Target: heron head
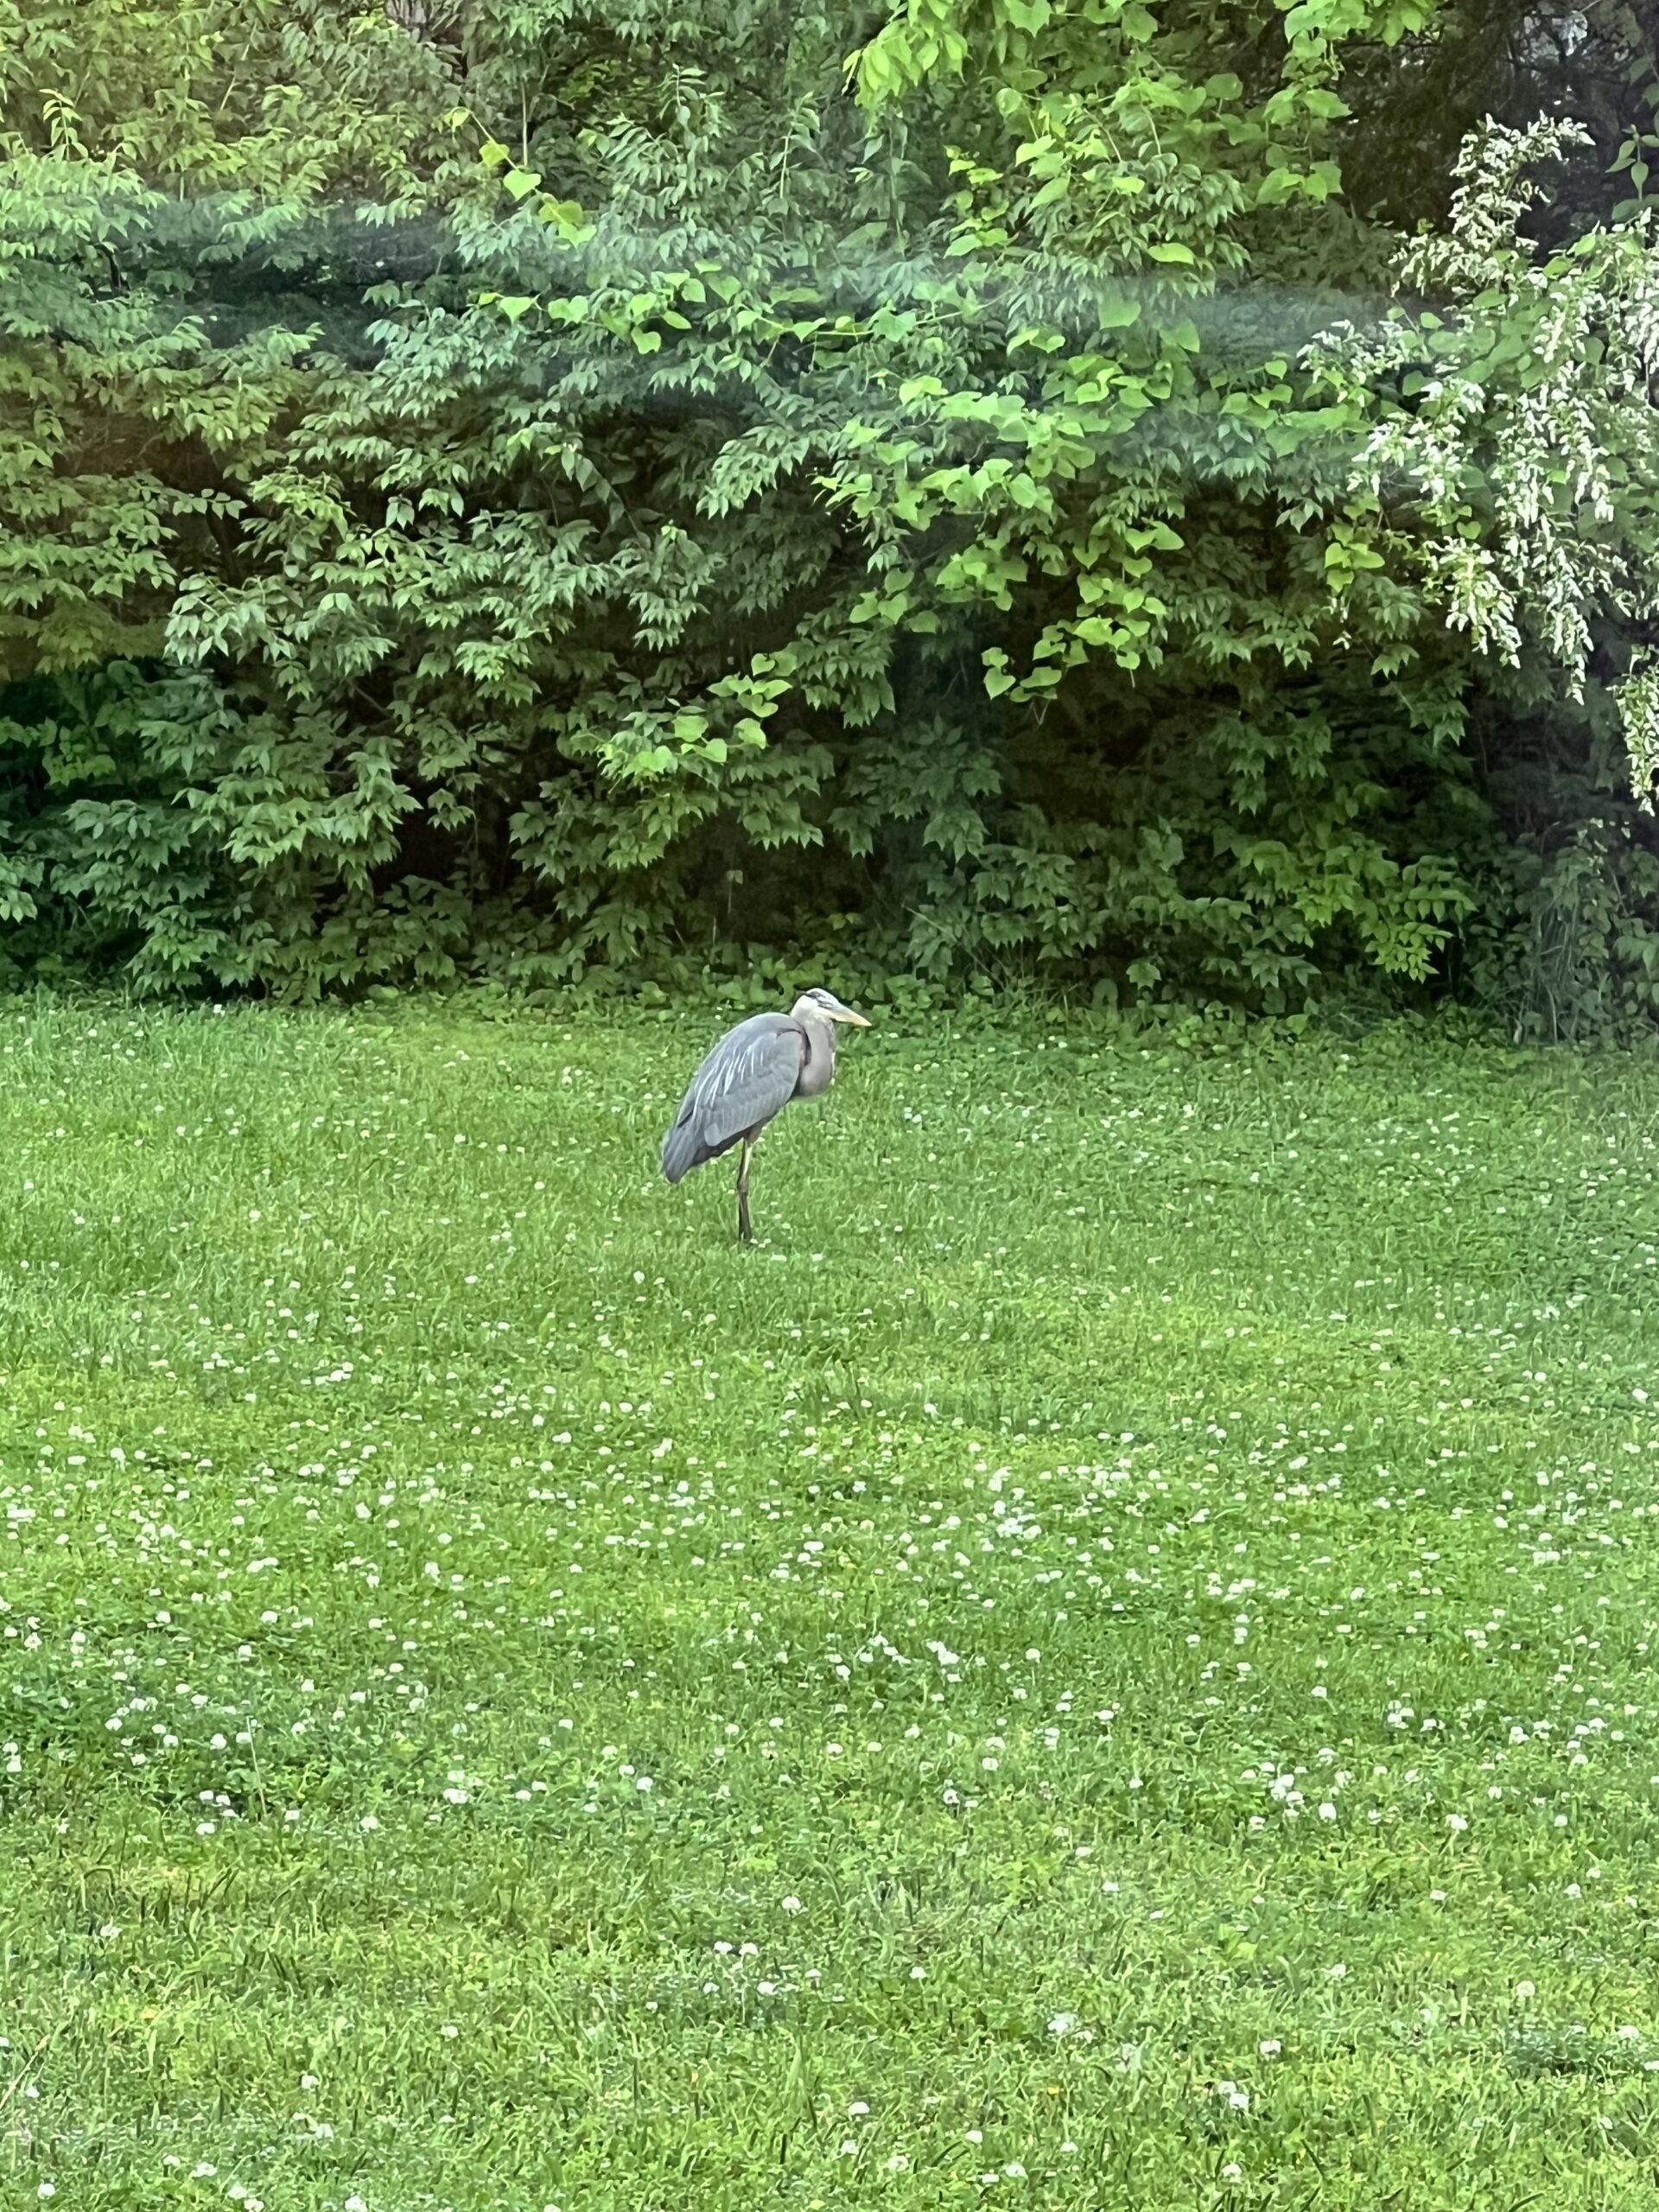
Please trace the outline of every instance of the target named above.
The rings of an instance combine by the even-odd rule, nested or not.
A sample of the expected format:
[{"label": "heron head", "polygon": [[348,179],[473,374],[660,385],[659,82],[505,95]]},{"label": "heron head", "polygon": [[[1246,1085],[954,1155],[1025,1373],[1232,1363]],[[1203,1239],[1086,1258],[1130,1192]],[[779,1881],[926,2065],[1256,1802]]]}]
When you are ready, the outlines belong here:
[{"label": "heron head", "polygon": [[793,1011],[798,1013],[810,1011],[829,1020],[861,1027],[872,1027],[868,1019],[846,1005],[831,992],[821,987],[814,987],[804,992],[797,1001]]}]

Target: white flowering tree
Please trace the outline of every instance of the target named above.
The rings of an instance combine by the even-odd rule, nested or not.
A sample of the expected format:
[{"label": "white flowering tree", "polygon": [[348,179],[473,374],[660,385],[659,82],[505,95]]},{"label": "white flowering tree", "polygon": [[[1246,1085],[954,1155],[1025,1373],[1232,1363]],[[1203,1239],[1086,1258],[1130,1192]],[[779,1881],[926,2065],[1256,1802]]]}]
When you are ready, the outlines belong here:
[{"label": "white flowering tree", "polygon": [[1489,124],[1464,145],[1448,229],[1413,241],[1399,268],[1402,303],[1369,330],[1348,323],[1322,340],[1309,357],[1323,381],[1350,402],[1385,403],[1354,464],[1349,518],[1361,563],[1413,575],[1433,606],[1484,652],[1514,666],[1528,647],[1542,651],[1561,671],[1570,696],[1581,697],[1599,626],[1619,636],[1623,667],[1615,684],[1635,793],[1649,806],[1659,766],[1659,238],[1650,206],[1547,254],[1524,235],[1522,220],[1540,188],[1532,172],[1587,139],[1578,124],[1543,119],[1520,131]]}]

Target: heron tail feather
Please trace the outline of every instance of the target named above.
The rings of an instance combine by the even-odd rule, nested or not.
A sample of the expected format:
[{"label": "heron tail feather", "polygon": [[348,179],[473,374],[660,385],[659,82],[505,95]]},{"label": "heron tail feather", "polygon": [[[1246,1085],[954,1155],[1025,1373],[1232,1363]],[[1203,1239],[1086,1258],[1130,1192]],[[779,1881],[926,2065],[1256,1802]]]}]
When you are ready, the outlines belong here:
[{"label": "heron tail feather", "polygon": [[700,1149],[695,1130],[689,1122],[681,1122],[672,1127],[664,1138],[661,1154],[662,1172],[669,1185],[676,1185],[699,1163]]}]

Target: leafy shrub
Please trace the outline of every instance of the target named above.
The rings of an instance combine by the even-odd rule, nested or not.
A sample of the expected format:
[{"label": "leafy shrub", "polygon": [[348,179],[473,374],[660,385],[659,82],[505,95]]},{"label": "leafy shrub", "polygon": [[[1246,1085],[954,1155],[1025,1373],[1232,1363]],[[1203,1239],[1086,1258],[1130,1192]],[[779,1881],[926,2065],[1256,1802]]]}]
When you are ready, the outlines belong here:
[{"label": "leafy shrub", "polygon": [[[763,1],[480,5],[460,30],[427,10],[283,0],[0,0],[0,515],[12,549],[0,566],[0,901],[16,961],[118,965],[146,987],[209,982],[296,994],[481,973],[520,986],[795,965],[798,952],[924,983],[1033,971],[1109,999],[1203,999],[1287,1010],[1344,973],[1425,983],[1464,937],[1491,968],[1510,918],[1567,880],[1504,847],[1467,741],[1483,639],[1447,627],[1442,542],[1468,543],[1461,511],[1384,512],[1374,477],[1424,432],[1400,378],[1420,321],[1306,351],[1387,270],[1389,238],[1342,203],[1348,64],[1435,35],[1427,0],[1324,0],[1198,10],[1103,0],[912,0],[864,21]],[[1490,420],[1502,435],[1509,358],[1490,348]]]}]

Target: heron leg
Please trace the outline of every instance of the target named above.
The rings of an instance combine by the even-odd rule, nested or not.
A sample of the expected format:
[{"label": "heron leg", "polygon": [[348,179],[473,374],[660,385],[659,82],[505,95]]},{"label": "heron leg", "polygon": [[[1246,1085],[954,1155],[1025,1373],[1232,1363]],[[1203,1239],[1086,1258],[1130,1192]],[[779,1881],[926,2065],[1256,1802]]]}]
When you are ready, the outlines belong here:
[{"label": "heron leg", "polygon": [[753,1241],[749,1207],[749,1184],[750,1165],[753,1149],[753,1140],[747,1137],[742,1142],[736,1186],[740,1240],[746,1243]]}]

